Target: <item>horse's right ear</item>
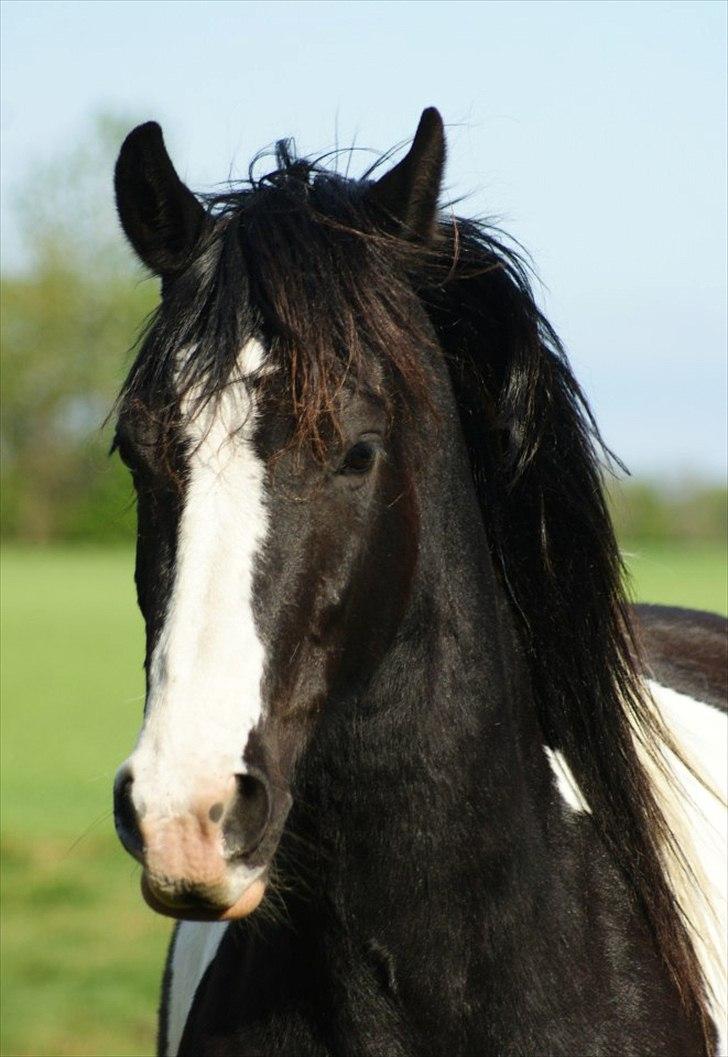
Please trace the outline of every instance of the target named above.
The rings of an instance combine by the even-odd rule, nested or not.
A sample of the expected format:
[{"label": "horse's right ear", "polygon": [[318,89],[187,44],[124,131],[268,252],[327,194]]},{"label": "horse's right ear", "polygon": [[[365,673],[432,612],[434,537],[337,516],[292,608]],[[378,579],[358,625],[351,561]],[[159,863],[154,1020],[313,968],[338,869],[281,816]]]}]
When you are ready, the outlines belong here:
[{"label": "horse's right ear", "polygon": [[125,234],[140,259],[158,276],[170,276],[182,269],[189,260],[207,221],[207,215],[201,203],[179,178],[166,151],[160,126],[155,122],[148,122],[135,128],[124,141],[115,167],[115,186],[117,210]]},{"label": "horse's right ear", "polygon": [[391,217],[398,221],[405,236],[427,239],[433,237],[436,227],[438,199],[442,182],[446,151],[443,121],[439,111],[432,106],[423,111],[410,150],[402,160],[371,186],[370,197]]}]

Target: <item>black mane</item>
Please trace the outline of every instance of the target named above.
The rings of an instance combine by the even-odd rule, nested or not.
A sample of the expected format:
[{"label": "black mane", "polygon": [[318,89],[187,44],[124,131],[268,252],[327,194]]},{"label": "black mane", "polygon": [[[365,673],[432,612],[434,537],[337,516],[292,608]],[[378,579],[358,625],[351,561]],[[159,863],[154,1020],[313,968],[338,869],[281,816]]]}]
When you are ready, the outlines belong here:
[{"label": "black mane", "polygon": [[[622,564],[604,498],[600,467],[604,449],[591,414],[556,335],[537,307],[524,259],[497,231],[476,222],[443,218],[432,246],[390,231],[368,196],[369,181],[350,181],[315,163],[295,158],[286,144],[279,144],[275,171],[205,202],[212,223],[201,250],[183,274],[165,286],[163,302],[149,328],[121,397],[127,400],[170,389],[173,375],[202,401],[213,399],[228,380],[245,339],[262,332],[273,360],[287,371],[300,441],[316,444],[334,411],[332,398],[342,375],[373,355],[419,407],[427,402],[419,350],[433,341],[416,308],[425,307],[449,367],[487,537],[527,656],[542,729],[547,745],[562,749],[590,805],[601,837],[643,909],[689,1013],[703,1018],[703,982],[681,913],[666,877],[661,849],[674,843],[634,747],[633,730],[657,760],[660,731],[646,703],[622,580]],[[182,348],[190,350],[184,365],[176,361]]]}]

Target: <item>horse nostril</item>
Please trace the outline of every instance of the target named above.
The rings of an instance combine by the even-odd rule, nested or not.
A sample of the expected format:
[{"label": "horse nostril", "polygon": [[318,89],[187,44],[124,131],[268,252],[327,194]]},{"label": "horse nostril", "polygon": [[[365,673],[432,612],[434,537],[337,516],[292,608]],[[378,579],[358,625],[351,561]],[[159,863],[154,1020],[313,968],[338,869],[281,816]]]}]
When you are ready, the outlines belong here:
[{"label": "horse nostril", "polygon": [[257,848],[267,827],[270,810],[270,798],[267,780],[260,774],[236,774],[237,792],[235,800],[228,812],[224,825],[224,836],[226,845],[231,855],[237,857],[249,855]]},{"label": "horse nostril", "polygon": [[144,844],[139,825],[139,818],[133,802],[131,792],[133,784],[133,776],[130,770],[124,767],[118,774],[114,784],[114,816],[117,833],[121,842],[128,852],[137,859],[142,857]]}]

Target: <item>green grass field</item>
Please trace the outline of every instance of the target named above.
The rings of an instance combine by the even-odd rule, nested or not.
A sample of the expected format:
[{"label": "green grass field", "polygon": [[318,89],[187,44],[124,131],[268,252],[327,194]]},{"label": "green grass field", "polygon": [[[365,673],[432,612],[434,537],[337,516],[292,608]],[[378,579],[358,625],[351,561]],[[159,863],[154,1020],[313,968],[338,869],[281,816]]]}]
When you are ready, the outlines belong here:
[{"label": "green grass field", "polygon": [[[134,606],[131,554],[122,550],[5,550],[2,570],[3,644],[2,687],[2,854],[3,884],[2,991],[3,1031],[1,1052],[8,1057],[153,1054],[154,1014],[169,924],[148,911],[139,898],[137,868],[116,843],[110,811],[112,774],[132,747],[140,719],[142,687],[142,627]],[[638,598],[727,611],[726,563],[722,548],[626,547]]]},{"label": "green grass field", "polygon": [[154,1013],[168,924],[148,911],[140,899],[136,866],[117,844],[110,813],[112,773],[132,748],[139,722],[143,691],[141,629],[133,594],[133,558],[128,551],[5,551],[2,566],[3,643],[2,688],[3,716],[2,773],[3,958],[2,963],[3,1055],[132,1055],[153,1053]]}]

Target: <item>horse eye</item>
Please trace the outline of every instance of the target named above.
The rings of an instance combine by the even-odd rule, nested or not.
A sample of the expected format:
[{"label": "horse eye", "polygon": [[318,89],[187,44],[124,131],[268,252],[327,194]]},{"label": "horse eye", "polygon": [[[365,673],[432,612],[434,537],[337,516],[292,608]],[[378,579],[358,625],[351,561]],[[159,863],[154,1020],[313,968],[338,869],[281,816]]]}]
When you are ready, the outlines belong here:
[{"label": "horse eye", "polygon": [[374,461],[375,451],[374,447],[370,444],[364,441],[359,441],[349,449],[344,460],[339,472],[343,474],[364,474],[370,469]]}]

